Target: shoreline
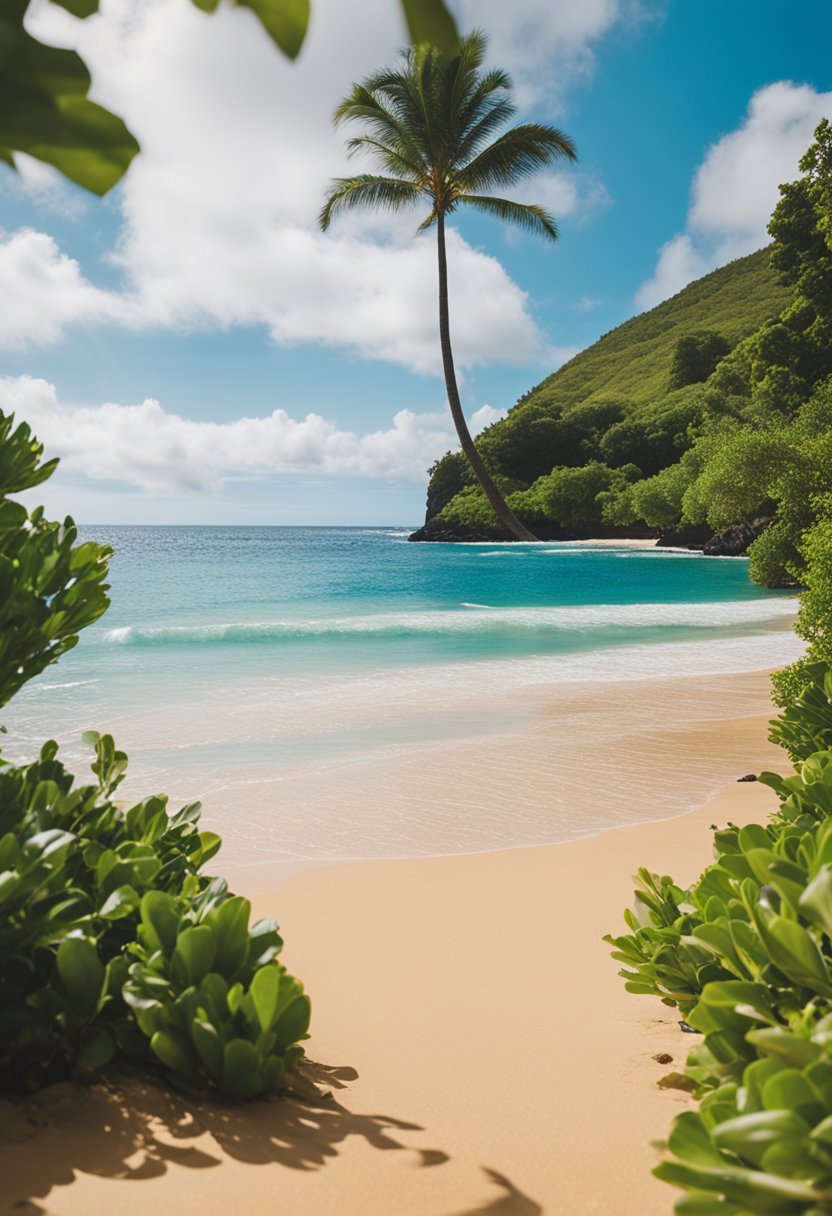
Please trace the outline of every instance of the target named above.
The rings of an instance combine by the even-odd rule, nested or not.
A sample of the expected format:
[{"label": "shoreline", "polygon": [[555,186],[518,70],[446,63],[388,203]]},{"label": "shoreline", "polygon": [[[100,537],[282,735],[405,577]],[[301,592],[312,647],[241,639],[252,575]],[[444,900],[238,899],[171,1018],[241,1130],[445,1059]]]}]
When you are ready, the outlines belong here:
[{"label": "shoreline", "polygon": [[[688,814],[631,825],[560,843],[471,854],[315,864],[277,882],[243,884],[259,915],[276,915],[285,939],[284,961],[313,997],[313,1033],[307,1050],[332,1098],[302,1104],[292,1098],[222,1108],[190,1101],[135,1078],[87,1090],[68,1085],[29,1101],[33,1114],[22,1130],[0,1106],[0,1192],[5,1212],[74,1216],[144,1216],[150,1205],[162,1216],[184,1211],[216,1216],[251,1207],[308,1216],[331,1211],[343,1216],[556,1216],[567,1211],[582,1216],[668,1216],[674,1193],[650,1175],[654,1149],[688,1098],[655,1084],[663,1073],[681,1066],[691,1042],[677,1027],[678,1015],[652,998],[627,995],[601,935],[620,931],[632,890],[630,876],[641,864],[689,883],[710,858],[710,823],[760,821],[777,803],[771,789],[735,780],[757,766],[750,762],[711,800]],[[711,718],[712,738],[731,736],[739,755],[753,742],[766,767],[785,767],[784,753],[765,741],[767,717],[758,714],[735,722]],[[656,757],[642,751],[635,764],[646,791],[662,787]],[[678,765],[683,768],[702,745],[702,730],[693,723]],[[590,805],[593,785],[589,779],[580,806]],[[652,1057],[667,1053],[674,1061],[664,1067]]]},{"label": "shoreline", "polygon": [[[311,766],[300,772],[249,774],[246,816],[222,820],[206,798],[205,825],[220,832],[225,842],[219,864],[237,882],[267,884],[273,866],[293,868],[377,859],[479,855],[591,837],[613,827],[679,817],[706,801],[727,781],[765,766],[769,752],[766,724],[772,712],[768,671],[665,677],[493,690],[505,722],[502,731],[446,741],[418,740],[406,749],[380,748],[375,754]],[[465,711],[460,689],[453,691],[453,705]]]}]

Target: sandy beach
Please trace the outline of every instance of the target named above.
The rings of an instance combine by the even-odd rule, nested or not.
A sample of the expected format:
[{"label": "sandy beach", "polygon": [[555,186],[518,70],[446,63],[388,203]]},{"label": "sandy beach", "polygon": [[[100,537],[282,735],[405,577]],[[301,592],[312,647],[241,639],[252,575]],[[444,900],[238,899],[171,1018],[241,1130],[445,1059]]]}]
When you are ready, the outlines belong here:
[{"label": "sandy beach", "polygon": [[[0,1112],[2,1212],[59,1216],[144,1216],[148,1211],[216,1216],[252,1210],[298,1216],[448,1216],[616,1213],[620,1216],[663,1216],[672,1210],[672,1191],[649,1175],[658,1141],[686,1098],[656,1085],[663,1073],[681,1065],[691,1040],[678,1029],[674,1012],[651,999],[627,996],[601,936],[621,926],[621,912],[631,899],[631,875],[640,864],[691,881],[710,858],[710,823],[761,821],[775,802],[770,790],[735,778],[764,764],[783,767],[783,755],[766,742],[764,700],[745,692],[756,713],[677,731],[673,751],[681,772],[704,747],[720,744],[736,769],[718,796],[693,813],[557,844],[466,855],[346,863],[285,874],[249,871],[256,913],[277,915],[286,938],[285,960],[313,996],[313,1035],[308,1048],[315,1075],[333,1096],[307,1103],[288,1098],[239,1107],[198,1105],[127,1076],[87,1089],[68,1084]],[[651,787],[651,749],[643,749],[625,783],[640,771],[654,802],[668,773],[659,766],[660,785]],[[586,757],[584,786],[574,814],[593,806],[593,757]]]}]

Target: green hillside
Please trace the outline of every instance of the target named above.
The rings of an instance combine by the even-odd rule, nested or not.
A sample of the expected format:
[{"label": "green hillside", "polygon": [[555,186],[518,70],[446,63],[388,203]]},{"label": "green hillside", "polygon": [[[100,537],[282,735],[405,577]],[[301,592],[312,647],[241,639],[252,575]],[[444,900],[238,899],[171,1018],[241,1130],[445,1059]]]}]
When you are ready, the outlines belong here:
[{"label": "green hillside", "polygon": [[716,332],[732,347],[786,307],[792,292],[781,284],[769,265],[769,251],[765,249],[733,262],[690,284],[672,298],[620,325],[575,357],[532,390],[527,399],[535,401],[556,401],[565,406],[618,396],[637,402],[649,402],[665,394],[677,340],[686,335],[701,330]]},{"label": "green hillside", "polygon": [[[742,379],[741,392],[749,390],[747,369],[737,367],[752,336],[773,328],[795,294],[771,265],[771,250],[766,248],[729,264],[694,282],[667,301],[615,328],[523,396],[504,419],[487,429],[477,441],[480,452],[520,516],[543,535],[554,536],[638,524],[610,510],[607,499],[634,482],[649,479],[677,462],[714,409],[726,408],[732,392],[731,375]],[[453,539],[453,528],[493,535],[496,521],[474,480],[464,456],[449,452],[431,470],[426,521],[440,517],[443,537]],[[439,539],[440,521],[428,533],[416,533],[416,539]],[[720,376],[729,383],[715,392]]]}]

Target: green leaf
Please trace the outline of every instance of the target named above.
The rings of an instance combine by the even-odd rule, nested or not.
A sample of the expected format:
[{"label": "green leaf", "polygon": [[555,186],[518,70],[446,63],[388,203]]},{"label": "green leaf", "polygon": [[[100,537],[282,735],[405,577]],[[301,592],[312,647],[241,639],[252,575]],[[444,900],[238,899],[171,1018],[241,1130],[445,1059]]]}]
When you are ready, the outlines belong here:
[{"label": "green leaf", "polygon": [[192,1024],[191,1035],[196,1049],[205,1068],[212,1080],[219,1084],[223,1076],[223,1044],[217,1029],[209,1022],[198,1017]]},{"label": "green leaf", "polygon": [[305,994],[294,999],[280,1016],[277,1025],[277,1049],[282,1051],[304,1037],[309,1027],[311,1014],[311,1004],[309,999]]},{"label": "green leaf", "polygon": [[253,1045],[246,1040],[238,1038],[232,1040],[225,1045],[223,1063],[222,1092],[228,1097],[239,1100],[253,1096],[264,1089],[264,1081],[260,1073],[258,1057]]},{"label": "green leaf", "polygon": [[222,843],[222,839],[218,834],[208,831],[201,831],[198,836],[200,852],[199,861],[199,865],[203,865],[215,855],[221,847]]},{"label": "green leaf", "polygon": [[229,1010],[235,1016],[241,1007],[244,994],[244,989],[242,984],[238,982],[229,988],[226,999]]},{"label": "green leaf", "polygon": [[832,938],[832,866],[824,865],[806,887],[798,902],[798,907],[801,913],[809,920],[819,925],[828,936]]},{"label": "green leaf", "polygon": [[74,1012],[82,1019],[89,1019],[95,1012],[104,987],[105,969],[92,942],[84,938],[68,937],[61,942],[57,952],[57,967],[60,979]]},{"label": "green leaf", "polygon": [[820,1192],[800,1182],[764,1173],[758,1170],[726,1167],[708,1170],[665,1160],[652,1171],[657,1178],[681,1186],[725,1195],[728,1200],[740,1204],[743,1210],[773,1216],[781,1216],[788,1212],[803,1212],[803,1208],[796,1206],[786,1208],[786,1204],[812,1206],[820,1200],[829,1198],[829,1192]]},{"label": "green leaf", "polygon": [[233,980],[246,958],[249,943],[248,926],[251,908],[250,902],[242,897],[235,896],[225,900],[217,907],[211,910],[205,918],[205,923],[214,931],[217,941],[217,953],[214,969],[228,980]]},{"label": "green leaf", "polygon": [[445,55],[452,56],[456,54],[459,48],[459,35],[456,24],[451,14],[442,0],[401,0],[410,39],[413,44],[429,43],[436,47]]},{"label": "green leaf", "polygon": [[100,909],[100,915],[109,919],[119,919],[132,914],[139,907],[139,897],[134,888],[128,885],[123,885],[112,891]]},{"label": "green leaf", "polygon": [[99,0],[54,0],[52,1],[78,18],[86,18],[99,11]]},{"label": "green leaf", "polygon": [[78,1064],[81,1069],[96,1070],[103,1067],[111,1061],[115,1054],[115,1044],[110,1034],[102,1029],[97,1031],[87,1043],[79,1056]]},{"label": "green leaf", "polygon": [[676,1201],[674,1209],[676,1216],[742,1216],[742,1209],[736,1205],[727,1203],[720,1197],[704,1192],[689,1192]]},{"label": "green leaf", "polygon": [[277,1015],[281,977],[280,969],[275,965],[267,965],[258,970],[251,981],[250,992],[259,1025],[264,1032],[270,1029]]},{"label": "green leaf", "polygon": [[778,1059],[791,1066],[802,1068],[823,1056],[823,1050],[816,1044],[807,1039],[786,1030],[772,1027],[751,1030],[747,1035],[747,1041],[764,1054]]},{"label": "green leaf", "polygon": [[818,1094],[802,1072],[794,1068],[780,1070],[765,1083],[762,1092],[763,1106],[768,1110],[792,1110],[813,1123],[824,1114],[818,1102]]},{"label": "green leaf", "polygon": [[789,979],[827,997],[832,997],[832,986],[824,959],[814,940],[802,926],[781,916],[765,913],[761,907],[756,923],[772,961]]},{"label": "green leaf", "polygon": [[195,1082],[198,1076],[195,1053],[186,1035],[176,1027],[169,1025],[155,1032],[150,1041],[151,1049],[166,1067],[190,1082]]},{"label": "green leaf", "polygon": [[239,5],[249,8],[255,12],[264,28],[275,43],[289,58],[294,59],[298,54],[303,44],[309,23],[310,13],[310,0],[235,0]]},{"label": "green leaf", "polygon": [[175,948],[179,926],[179,918],[175,912],[173,898],[167,893],[157,890],[150,890],[142,898],[140,908],[141,920],[146,940],[152,950],[161,950],[169,956]]},{"label": "green leaf", "polygon": [[171,963],[171,975],[175,982],[181,986],[198,985],[212,968],[217,952],[217,943],[213,931],[206,924],[188,928],[179,933],[176,940],[176,946]]},{"label": "green leaf", "polygon": [[[4,159],[9,160],[13,152],[22,151],[52,165],[70,179],[97,194],[104,194],[122,177],[139,146],[121,119],[87,98],[90,78],[85,64],[76,52],[39,43],[22,25],[27,0],[6,0],[0,19],[0,45],[3,50],[3,69],[0,73],[0,146],[7,150]],[[84,16],[91,5],[83,0],[64,0],[64,6]]]},{"label": "green leaf", "polygon": [[723,1159],[715,1147],[699,1112],[687,1111],[674,1118],[667,1145],[673,1153],[681,1159],[699,1165],[723,1165]]}]

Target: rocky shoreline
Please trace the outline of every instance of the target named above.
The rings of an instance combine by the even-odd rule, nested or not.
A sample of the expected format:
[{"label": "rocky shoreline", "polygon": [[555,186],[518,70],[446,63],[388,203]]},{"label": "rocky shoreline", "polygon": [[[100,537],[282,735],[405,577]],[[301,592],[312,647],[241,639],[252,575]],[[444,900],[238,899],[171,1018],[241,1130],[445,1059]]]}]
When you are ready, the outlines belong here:
[{"label": "rocky shoreline", "polygon": [[[642,527],[622,528],[609,528],[569,529],[553,525],[534,528],[535,534],[540,541],[606,540],[625,539],[655,540],[657,547],[683,548],[702,552],[709,556],[744,556],[750,545],[772,522],[768,517],[744,521],[716,532],[706,526],[692,526],[658,531]],[[434,516],[408,537],[408,541],[435,543],[517,543],[511,535],[496,525],[453,524]]]}]

